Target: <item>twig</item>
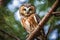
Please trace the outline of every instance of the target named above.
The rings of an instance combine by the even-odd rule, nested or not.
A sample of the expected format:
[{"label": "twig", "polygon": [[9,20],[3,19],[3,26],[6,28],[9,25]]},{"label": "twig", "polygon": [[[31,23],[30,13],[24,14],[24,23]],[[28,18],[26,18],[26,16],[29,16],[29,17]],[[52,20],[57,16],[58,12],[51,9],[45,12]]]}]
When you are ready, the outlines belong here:
[{"label": "twig", "polygon": [[37,34],[41,28],[43,28],[44,25],[49,19],[52,15],[52,12],[55,12],[58,7],[59,2],[60,0],[56,0],[56,1],[53,5],[51,9],[43,18],[38,25],[39,26],[41,27],[38,27],[31,33],[27,39],[28,40],[34,40],[32,39],[36,36],[34,35],[38,35]]}]

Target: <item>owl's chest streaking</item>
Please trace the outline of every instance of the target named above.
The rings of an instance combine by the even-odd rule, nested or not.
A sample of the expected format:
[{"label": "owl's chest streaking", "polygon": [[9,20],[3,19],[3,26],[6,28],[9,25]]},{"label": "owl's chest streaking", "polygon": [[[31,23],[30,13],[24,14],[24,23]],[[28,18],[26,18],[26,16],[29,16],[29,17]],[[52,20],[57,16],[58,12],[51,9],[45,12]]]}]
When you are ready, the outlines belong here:
[{"label": "owl's chest streaking", "polygon": [[22,19],[21,23],[22,25],[28,33],[31,33],[33,30],[34,32],[34,30],[38,24],[36,19],[35,14],[32,14],[32,15],[26,18],[25,17],[23,18]]}]

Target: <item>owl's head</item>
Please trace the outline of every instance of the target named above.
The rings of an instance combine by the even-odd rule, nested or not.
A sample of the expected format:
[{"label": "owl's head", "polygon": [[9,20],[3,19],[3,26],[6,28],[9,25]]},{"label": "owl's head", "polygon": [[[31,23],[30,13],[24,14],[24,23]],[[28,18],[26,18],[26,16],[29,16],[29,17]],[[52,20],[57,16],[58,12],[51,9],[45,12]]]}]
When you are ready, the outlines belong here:
[{"label": "owl's head", "polygon": [[19,10],[20,14],[21,14],[25,16],[30,16],[30,15],[35,13],[35,6],[34,6],[30,4],[23,4],[20,8]]}]

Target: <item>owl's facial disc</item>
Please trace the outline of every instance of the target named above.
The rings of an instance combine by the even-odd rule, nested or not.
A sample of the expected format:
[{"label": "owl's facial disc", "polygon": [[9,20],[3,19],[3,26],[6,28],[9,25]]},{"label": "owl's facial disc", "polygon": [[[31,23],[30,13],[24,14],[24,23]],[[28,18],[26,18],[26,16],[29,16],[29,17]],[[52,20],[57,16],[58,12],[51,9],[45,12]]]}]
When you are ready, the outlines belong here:
[{"label": "owl's facial disc", "polygon": [[24,9],[23,9],[25,14],[31,14],[32,13],[32,9],[29,7],[24,7]]},{"label": "owl's facial disc", "polygon": [[25,16],[30,16],[30,15],[35,13],[35,7],[33,5],[29,4],[23,4],[20,8],[20,14],[21,14]]}]

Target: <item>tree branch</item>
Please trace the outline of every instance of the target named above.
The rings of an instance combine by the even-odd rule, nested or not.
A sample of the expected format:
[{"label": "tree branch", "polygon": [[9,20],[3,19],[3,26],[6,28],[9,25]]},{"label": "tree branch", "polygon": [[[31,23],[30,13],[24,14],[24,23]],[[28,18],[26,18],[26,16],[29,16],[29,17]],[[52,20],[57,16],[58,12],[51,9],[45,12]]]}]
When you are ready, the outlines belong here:
[{"label": "tree branch", "polygon": [[12,35],[8,33],[1,29],[0,30],[1,32],[9,36],[10,37],[17,39],[15,40],[21,40],[15,36]]},{"label": "tree branch", "polygon": [[57,17],[59,17],[60,16],[60,12],[54,12],[51,14]]},{"label": "tree branch", "polygon": [[56,1],[53,5],[51,9],[43,18],[38,25],[38,27],[31,33],[27,39],[28,40],[34,40],[32,39],[36,36],[34,35],[38,35],[37,34],[41,28],[43,28],[44,25],[49,19],[52,15],[52,12],[55,12],[58,7],[58,5],[60,1],[60,0],[56,0]]},{"label": "tree branch", "polygon": [[[52,15],[56,16],[54,17],[59,17],[60,16],[60,12],[52,12]],[[49,33],[52,32],[53,27],[51,26],[50,25],[48,32],[46,36],[49,36]],[[52,25],[52,24],[51,23],[51,25]]]}]

